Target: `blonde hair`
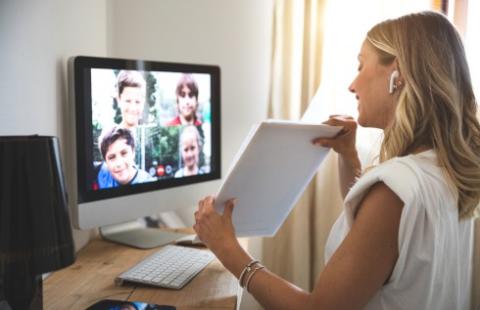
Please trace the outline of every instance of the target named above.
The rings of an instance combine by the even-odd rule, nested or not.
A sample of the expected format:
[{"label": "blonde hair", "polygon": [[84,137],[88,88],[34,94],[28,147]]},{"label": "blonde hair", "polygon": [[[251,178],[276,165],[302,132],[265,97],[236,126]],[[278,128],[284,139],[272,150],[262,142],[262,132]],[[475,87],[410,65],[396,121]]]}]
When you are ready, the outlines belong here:
[{"label": "blonde hair", "polygon": [[393,122],[385,129],[380,154],[380,162],[399,156],[405,156],[421,145],[435,148],[440,164],[458,191],[458,208],[460,218],[472,217],[480,199],[480,126],[476,117],[477,107],[463,45],[460,36],[452,24],[443,15],[433,12],[421,12],[382,22],[373,27],[367,34],[367,41],[374,46],[379,55],[380,63],[389,64],[396,60],[404,82],[399,95]]}]

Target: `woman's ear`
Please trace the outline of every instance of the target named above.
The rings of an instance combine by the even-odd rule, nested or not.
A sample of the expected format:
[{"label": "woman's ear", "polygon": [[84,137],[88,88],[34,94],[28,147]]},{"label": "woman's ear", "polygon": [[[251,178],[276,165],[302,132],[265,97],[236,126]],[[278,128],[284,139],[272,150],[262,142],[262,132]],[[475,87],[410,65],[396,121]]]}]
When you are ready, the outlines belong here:
[{"label": "woman's ear", "polygon": [[393,94],[397,88],[397,79],[399,76],[399,72],[398,70],[394,70],[391,74],[390,76],[389,83],[389,94]]},{"label": "woman's ear", "polygon": [[403,83],[403,78],[400,71],[398,61],[396,57],[395,59],[392,63],[391,67],[392,71],[389,79],[389,94],[393,94]]}]

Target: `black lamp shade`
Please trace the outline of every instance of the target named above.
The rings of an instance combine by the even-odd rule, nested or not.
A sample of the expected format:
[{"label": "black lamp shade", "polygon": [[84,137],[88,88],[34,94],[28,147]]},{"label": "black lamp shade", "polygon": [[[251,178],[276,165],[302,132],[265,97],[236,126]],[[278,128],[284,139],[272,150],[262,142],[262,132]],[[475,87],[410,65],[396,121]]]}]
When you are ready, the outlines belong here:
[{"label": "black lamp shade", "polygon": [[[22,273],[26,275],[38,275],[70,265],[74,262],[74,247],[69,216],[65,184],[61,164],[58,140],[56,137],[32,136],[10,136],[0,138],[0,274],[6,276],[16,270],[23,269]],[[7,276],[4,285],[9,285]]]}]

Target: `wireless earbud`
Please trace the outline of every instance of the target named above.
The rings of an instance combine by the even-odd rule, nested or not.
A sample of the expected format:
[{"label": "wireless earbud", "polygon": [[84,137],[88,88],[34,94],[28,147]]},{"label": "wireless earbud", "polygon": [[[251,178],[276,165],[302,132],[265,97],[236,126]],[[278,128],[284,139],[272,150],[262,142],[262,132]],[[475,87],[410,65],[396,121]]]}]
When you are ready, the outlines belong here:
[{"label": "wireless earbud", "polygon": [[399,75],[399,72],[396,70],[394,70],[391,75],[390,77],[389,84],[389,93],[392,94],[393,94],[397,87],[395,83],[395,82]]}]

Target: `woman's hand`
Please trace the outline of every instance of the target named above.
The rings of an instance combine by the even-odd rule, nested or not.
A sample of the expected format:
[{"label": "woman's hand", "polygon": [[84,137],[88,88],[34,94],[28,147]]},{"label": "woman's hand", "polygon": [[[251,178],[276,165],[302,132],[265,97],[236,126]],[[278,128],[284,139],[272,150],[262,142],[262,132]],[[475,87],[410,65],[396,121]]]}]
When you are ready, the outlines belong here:
[{"label": "woman's hand", "polygon": [[356,134],[357,124],[354,118],[350,116],[340,115],[331,115],[327,121],[322,123],[333,126],[342,126],[343,128],[335,137],[331,138],[317,138],[313,140],[313,143],[324,147],[329,147],[331,148],[345,159],[349,161],[353,161],[358,159],[355,143],[356,143]]},{"label": "woman's hand", "polygon": [[356,140],[356,135],[357,123],[353,118],[349,116],[333,115],[324,123],[333,126],[343,126],[343,128],[334,138],[317,138],[313,140],[313,143],[324,147],[332,147],[339,155],[338,168],[339,166],[339,183],[342,196],[345,198],[348,192],[355,182],[361,173],[361,163],[359,159],[355,144]]},{"label": "woman's hand", "polygon": [[215,199],[213,196],[209,196],[199,201],[198,210],[194,213],[195,217],[195,224],[193,227],[198,236],[207,247],[218,256],[220,256],[238,244],[235,234],[234,227],[232,221],[232,216],[234,205],[234,200],[232,199],[226,202],[223,215],[221,215],[214,209]]}]

